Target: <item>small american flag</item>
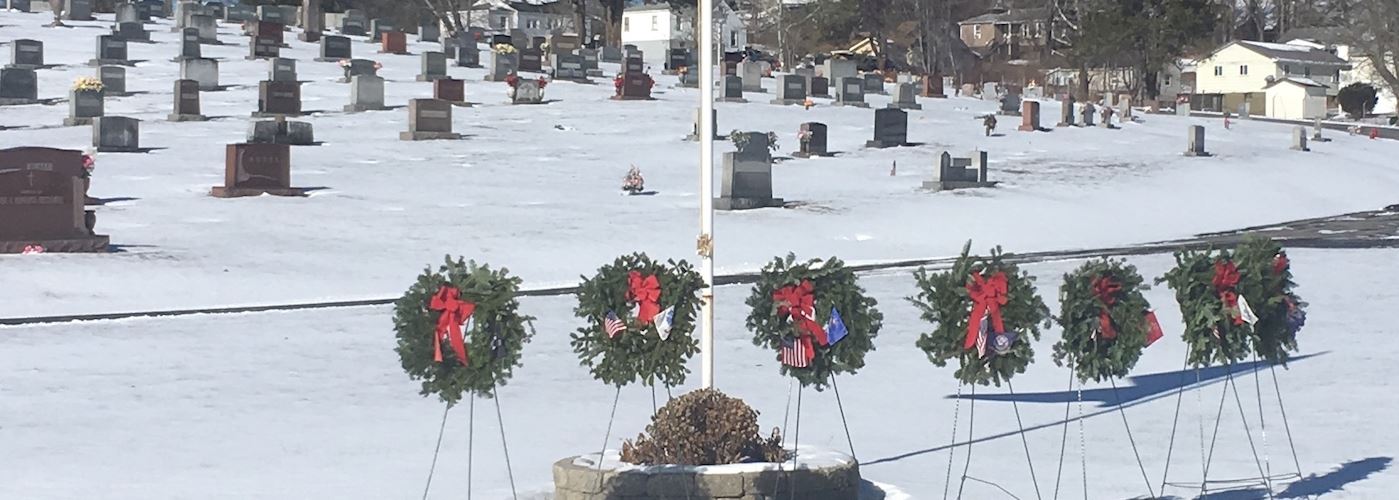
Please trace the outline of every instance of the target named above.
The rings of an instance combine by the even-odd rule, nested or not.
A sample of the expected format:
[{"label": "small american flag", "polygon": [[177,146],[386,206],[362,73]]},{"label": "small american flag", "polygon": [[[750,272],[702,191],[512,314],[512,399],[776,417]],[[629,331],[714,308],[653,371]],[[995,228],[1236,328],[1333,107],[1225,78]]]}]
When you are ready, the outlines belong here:
[{"label": "small american flag", "polygon": [[986,354],[986,350],[989,325],[989,320],[987,317],[983,317],[981,321],[976,340],[976,346],[979,358],[984,358]]},{"label": "small american flag", "polygon": [[616,315],[614,311],[609,310],[604,321],[604,328],[609,338],[613,338],[620,333],[624,331],[626,327],[624,322]]},{"label": "small american flag", "polygon": [[790,339],[783,339],[781,349],[781,362],[785,365],[797,368],[804,368],[809,366],[809,359],[806,352],[806,347],[804,343]]}]

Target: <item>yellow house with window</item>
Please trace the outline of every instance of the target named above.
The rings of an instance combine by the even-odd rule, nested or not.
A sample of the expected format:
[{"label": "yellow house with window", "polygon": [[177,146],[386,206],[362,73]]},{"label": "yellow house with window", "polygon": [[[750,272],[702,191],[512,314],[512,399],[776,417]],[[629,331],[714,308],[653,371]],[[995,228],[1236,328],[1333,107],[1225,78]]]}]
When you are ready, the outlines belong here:
[{"label": "yellow house with window", "polygon": [[[1197,109],[1220,111],[1241,112],[1246,108],[1250,114],[1260,114],[1272,117],[1276,114],[1296,115],[1298,110],[1307,109],[1307,114],[1314,114],[1316,93],[1324,93],[1327,108],[1333,107],[1342,71],[1351,68],[1348,63],[1336,55],[1327,51],[1304,46],[1248,41],[1236,41],[1225,45],[1199,61],[1197,65],[1194,103]],[[1268,94],[1268,90],[1274,83],[1287,80],[1306,82],[1307,91]],[[1311,102],[1291,102],[1293,98],[1304,99]]]}]

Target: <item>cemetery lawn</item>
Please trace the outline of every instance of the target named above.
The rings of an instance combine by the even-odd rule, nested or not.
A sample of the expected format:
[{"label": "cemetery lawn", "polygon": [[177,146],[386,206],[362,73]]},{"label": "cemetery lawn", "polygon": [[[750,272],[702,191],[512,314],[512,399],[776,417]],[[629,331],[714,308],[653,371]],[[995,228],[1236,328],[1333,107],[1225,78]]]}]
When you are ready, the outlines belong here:
[{"label": "cemetery lawn", "polygon": [[[100,486],[103,499],[416,499],[423,486],[444,405],[421,396],[399,367],[388,306],[333,310],[202,316],[0,328],[0,417],[0,498],[75,499]],[[1293,250],[1291,256],[1301,295],[1311,304],[1298,358],[1277,372],[1303,472],[1321,477],[1274,490],[1327,495],[1322,498],[1384,498],[1399,485],[1392,467],[1399,431],[1383,422],[1395,415],[1394,378],[1384,375],[1399,352],[1387,304],[1399,302],[1397,250]],[[916,292],[909,271],[864,275],[862,283],[878,301],[886,321],[865,369],[837,379],[864,479],[896,487],[913,499],[942,498],[956,387],[950,368],[935,368],[912,343],[928,327],[902,298]],[[524,365],[499,393],[520,498],[542,499],[551,489],[553,460],[598,451],[614,390],[590,378],[569,348],[567,334],[577,327],[572,297],[522,298],[522,311],[537,316],[537,337],[524,347]],[[1163,286],[1148,290],[1168,336],[1145,351],[1133,374],[1158,376],[1118,383],[1153,489],[1159,488],[1185,350],[1171,290]],[[790,380],[778,375],[777,354],[754,347],[743,325],[747,285],[718,288],[717,387],[754,405],[764,432],[782,425]],[[1068,371],[1049,362],[1057,327],[1035,344],[1036,362],[1014,380],[1036,470],[1046,499],[1053,488],[1065,408]],[[1084,392],[1090,498],[1129,498],[1146,494],[1121,423],[1108,384],[1089,384]],[[1001,484],[1021,498],[1034,498],[1011,404],[984,400],[976,405],[976,437],[971,475]],[[1201,413],[1208,433],[1224,385],[1218,372],[1207,373],[1201,389],[1188,371],[1171,472],[1172,481],[1199,480]],[[510,498],[492,401],[477,400],[473,492],[482,499]],[[468,409],[466,402],[451,411],[431,498],[464,498]],[[839,450],[847,448],[833,393],[807,390],[803,397],[800,443]],[[1257,473],[1230,394],[1210,477],[1243,477]],[[609,449],[641,432],[652,411],[650,390],[634,385],[623,390]],[[1270,463],[1273,472],[1294,472],[1266,369],[1261,373]],[[1028,265],[1047,304],[1056,312],[1059,278],[1079,261]],[[1062,498],[1083,498],[1077,423],[1070,426]],[[1257,407],[1252,371],[1235,377],[1259,447]],[[1131,258],[1146,277],[1160,276],[1174,263],[1167,255]],[[1003,498],[990,486],[969,482],[964,498]],[[967,401],[963,400],[958,442],[966,441]],[[979,387],[977,393],[1004,399],[1007,389]],[[691,378],[676,394],[698,386],[698,359]],[[963,465],[960,446],[953,479]]]},{"label": "cemetery lawn", "polygon": [[[550,83],[544,106],[510,106],[504,83],[482,83],[485,69],[449,68],[476,106],[452,111],[460,141],[399,141],[408,124],[406,109],[344,114],[350,93],[337,64],[313,62],[317,47],[288,37],[281,55],[297,59],[305,108],[321,146],[292,148],[292,186],[318,188],[305,198],[212,199],[208,188],[223,183],[224,145],[243,140],[268,62],[244,60],[247,41],[233,25],[219,24],[221,45],[203,45],[203,56],[220,58],[222,92],[200,93],[206,122],[169,122],[179,36],[165,20],[148,26],[155,44],[131,44],[126,90],[145,93],[106,100],[107,115],[141,118],[141,145],[160,149],[148,154],[98,154],[90,195],[108,201],[97,209],[97,233],[111,235],[115,254],[0,255],[0,318],[395,297],[446,253],[507,267],[531,288],[572,284],[624,252],[693,260],[697,220],[696,143],[686,142],[698,93],[655,71],[657,101],[611,102],[612,84]],[[1017,132],[1018,118],[1001,117],[1000,137],[983,137],[979,119],[996,104],[964,98],[919,99],[925,109],[909,113],[909,140],[924,147],[866,150],[875,115],[868,109],[769,105],[775,84],[746,104],[718,103],[719,131],[776,131],[783,157],[796,150],[800,122],[825,122],[836,157],[785,161],[774,167],[774,194],[797,207],[716,215],[718,272],[755,271],[774,256],[839,257],[852,264],[954,255],[969,238],[978,252],[998,244],[1013,253],[1128,245],[1283,221],[1381,208],[1399,201],[1394,144],[1331,132],[1308,153],[1288,151],[1290,126],[1240,120],[1227,132],[1217,120],[1150,115],[1119,130],[1059,129],[1046,133]],[[421,397],[399,367],[388,306],[0,327],[0,498],[43,500],[97,496],[104,499],[412,498],[422,489],[443,405]],[[1398,351],[1388,305],[1399,302],[1397,250],[1292,250],[1292,263],[1310,313],[1296,361],[1277,370],[1305,482],[1275,486],[1278,495],[1381,499],[1399,486],[1391,464],[1399,444],[1391,367]],[[928,327],[903,299],[915,293],[909,269],[863,275],[886,320],[865,370],[838,380],[865,479],[891,486],[888,498],[936,498],[944,491],[956,385],[948,368],[935,368],[912,343]],[[522,298],[522,312],[538,317],[537,334],[500,399],[520,498],[548,498],[553,460],[599,449],[613,390],[591,379],[568,346],[575,300],[566,296]],[[1146,351],[1134,374],[1158,376],[1119,383],[1151,486],[1158,494],[1184,355],[1179,314],[1169,288],[1149,290],[1168,337]],[[755,405],[764,430],[781,425],[790,389],[771,352],[754,347],[743,325],[747,285],[718,287],[718,387]],[[1037,362],[1015,380],[1040,490],[1049,497],[1057,468],[1068,371],[1049,362],[1057,327],[1035,343]],[[50,15],[0,12],[0,40],[42,39],[49,69],[39,71],[39,98],[64,98],[73,79],[97,73],[85,64],[109,22],[69,22],[73,29],[43,29]],[[1090,384],[1085,394],[1090,499],[1146,495],[1119,416],[1111,412],[1112,388]],[[975,451],[971,474],[1000,484],[1021,498],[1034,497],[1007,388],[979,388]],[[90,147],[90,127],[61,127],[67,104],[0,107],[0,146]],[[1200,388],[1189,371],[1170,480],[1198,481],[1201,419],[1220,401],[1223,372],[1209,372]],[[992,189],[937,193],[919,192],[943,148],[963,157],[975,147],[990,151]],[[475,494],[489,500],[509,496],[492,400],[476,407]],[[389,106],[431,95],[431,83],[416,82],[419,56],[384,55],[355,36],[354,55],[382,62]],[[458,497],[464,488],[468,406],[452,409],[432,497]],[[847,446],[832,393],[805,392],[800,443],[841,450]],[[1210,477],[1244,477],[1257,472],[1230,395]],[[652,409],[648,388],[624,389],[609,449],[642,431]],[[1274,473],[1294,471],[1265,371],[1261,375],[1269,464]],[[1053,311],[1060,277],[1079,261],[1026,265]],[[1060,492],[1070,499],[1084,496],[1074,424]],[[619,188],[630,165],[639,166],[655,196],[624,197]],[[1208,158],[1185,158],[1187,125],[1206,124]],[[1250,426],[1258,426],[1253,373],[1236,375]],[[1159,276],[1174,263],[1168,254],[1130,258],[1147,277]],[[993,487],[968,482],[965,498],[997,498]],[[1057,122],[1058,104],[1044,104],[1042,125]],[[409,41],[413,55],[438,47]],[[690,382],[675,393],[698,386],[698,359]],[[868,95],[876,109],[891,97]]]},{"label": "cemetery lawn", "polygon": [[[0,293],[0,317],[379,298],[398,295],[420,269],[449,253],[509,267],[532,287],[571,284],[621,253],[643,251],[656,258],[693,258],[697,221],[697,144],[681,140],[690,133],[698,90],[673,88],[677,77],[656,75],[656,101],[612,101],[610,80],[591,86],[559,81],[545,88],[547,106],[510,106],[504,83],[480,82],[486,70],[451,67],[448,73],[467,80],[466,99],[480,106],[454,109],[455,132],[468,136],[462,141],[399,141],[398,133],[407,130],[407,109],[344,114],[350,91],[337,64],[315,62],[317,48],[288,34],[283,56],[297,59],[305,110],[327,111],[307,118],[322,146],[292,148],[292,186],[321,188],[306,198],[215,199],[207,191],[223,182],[224,144],[243,141],[268,62],[243,60],[248,48],[234,25],[220,24],[220,39],[240,45],[204,45],[204,56],[220,58],[220,82],[231,90],[200,93],[204,115],[226,118],[208,122],[169,122],[179,36],[163,21],[150,26],[155,44],[129,44],[130,58],[150,61],[127,70],[128,90],[146,93],[106,100],[107,114],[141,119],[142,147],[165,148],[148,154],[99,154],[90,194],[113,201],[97,209],[97,231],[110,236],[119,253],[104,255],[48,255],[0,264]],[[909,140],[925,146],[869,151],[874,111],[833,107],[821,98],[814,109],[766,104],[776,82],[768,80],[769,93],[746,104],[718,103],[718,131],[775,131],[783,157],[798,149],[799,123],[815,120],[829,125],[829,148],[842,156],[781,162],[774,167],[774,194],[800,208],[719,213],[716,222],[718,272],[754,271],[775,255],[838,256],[852,263],[953,255],[971,238],[978,249],[999,245],[1016,252],[1126,245],[1309,217],[1377,209],[1397,201],[1399,170],[1393,167],[1394,144],[1327,132],[1334,142],[1312,144],[1312,153],[1290,152],[1288,126],[1242,121],[1226,132],[1217,120],[1151,116],[1122,130],[1056,129],[1047,133],[1016,132],[1017,117],[1001,117],[1003,137],[984,138],[977,117],[996,105],[968,98],[920,99],[925,109],[909,111]],[[40,98],[64,98],[73,79],[97,72],[85,65],[102,22],[76,22],[72,29],[43,29],[47,14],[0,13],[0,39],[33,38],[45,42],[45,61],[66,66],[39,71]],[[0,127],[26,127],[0,131],[0,147],[32,145],[87,149],[90,127],[60,127],[67,105],[0,107]],[[932,175],[941,148],[965,157],[974,147],[988,150],[995,189],[931,194],[917,188]],[[415,81],[420,57],[376,54],[377,48],[354,37],[354,55],[382,62],[389,106],[431,95],[432,83]],[[1205,123],[1210,158],[1185,158],[1186,127]],[[630,164],[638,166],[655,196],[624,197],[619,189]],[[1060,113],[1057,103],[1044,104],[1042,123],[1051,127]],[[873,107],[888,105],[889,96],[869,95]],[[414,55],[438,47],[411,42]],[[719,154],[733,146],[716,143],[716,172]],[[610,77],[618,66],[603,63]]]}]

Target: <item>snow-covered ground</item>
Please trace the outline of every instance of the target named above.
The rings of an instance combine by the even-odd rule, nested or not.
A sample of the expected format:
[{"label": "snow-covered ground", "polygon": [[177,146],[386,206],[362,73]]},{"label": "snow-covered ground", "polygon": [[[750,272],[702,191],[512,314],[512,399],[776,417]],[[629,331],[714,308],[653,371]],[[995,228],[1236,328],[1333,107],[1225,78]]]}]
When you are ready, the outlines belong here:
[{"label": "snow-covered ground", "polygon": [[[511,268],[534,286],[569,284],[622,252],[645,251],[656,257],[693,258],[697,201],[695,143],[685,142],[698,93],[660,75],[656,102],[610,102],[611,85],[550,84],[547,106],[510,106],[501,83],[480,82],[484,70],[450,69],[480,106],[453,110],[460,142],[402,142],[406,110],[340,114],[350,95],[336,64],[312,62],[316,48],[288,35],[306,99],[321,147],[293,147],[293,184],[326,188],[307,198],[211,199],[206,190],[222,181],[223,144],[242,141],[267,62],[245,60],[246,40],[225,24],[219,38],[237,45],[203,47],[206,56],[221,57],[221,82],[236,88],[202,94],[204,114],[228,118],[204,123],[169,123],[176,37],[164,22],[151,26],[154,45],[132,44],[127,88],[147,94],[107,100],[107,114],[141,117],[143,146],[166,148],[146,155],[99,154],[93,196],[123,199],[98,208],[98,227],[122,251],[104,255],[0,255],[0,317],[385,297],[399,294],[422,268],[448,252]],[[395,358],[389,308],[362,308],[0,327],[0,499],[416,498],[425,478],[443,405],[419,396]],[[995,104],[969,99],[921,100],[925,110],[910,112],[910,139],[927,146],[869,151],[873,111],[819,105],[811,110],[765,104],[770,94],[749,94],[750,104],[719,104],[719,129],[777,131],[784,153],[795,149],[798,124],[816,120],[829,124],[835,158],[786,161],[775,167],[775,194],[804,207],[718,214],[716,224],[720,272],[754,270],[774,255],[829,256],[859,262],[953,255],[967,239],[1020,252],[1142,243],[1280,221],[1377,208],[1397,202],[1396,144],[1335,134],[1308,154],[1288,151],[1289,126],[1243,121],[1228,131],[1204,119],[1150,116],[1121,130],[1073,129],[1021,134],[1004,118],[1001,137],[983,137],[976,117]],[[1278,372],[1305,482],[1274,488],[1282,495],[1387,499],[1399,484],[1390,467],[1399,439],[1393,425],[1392,320],[1399,250],[1292,251],[1295,272],[1311,308],[1300,359]],[[956,383],[912,345],[926,326],[903,298],[915,292],[907,269],[865,276],[887,319],[865,371],[839,380],[864,478],[918,498],[938,498],[945,489]],[[516,480],[525,497],[544,498],[551,489],[550,463],[565,456],[598,452],[612,392],[579,367],[566,336],[577,326],[571,297],[523,298],[539,329],[514,380],[499,392]],[[1135,373],[1155,376],[1119,383],[1153,490],[1159,489],[1184,354],[1179,315],[1168,288],[1150,290],[1169,337],[1146,352]],[[753,347],[744,328],[746,285],[718,288],[718,386],[757,407],[764,427],[780,426],[790,392],[772,353]],[[1071,428],[1060,496],[1118,499],[1147,494],[1107,388],[1085,391],[1089,486],[1084,495],[1076,425]],[[1036,345],[1039,361],[1015,380],[1041,494],[1053,497],[1068,372],[1048,362],[1054,328]],[[1022,499],[1035,497],[1007,389],[981,388],[972,475],[999,483]],[[48,14],[0,13],[0,41],[39,38],[54,69],[40,70],[40,97],[63,98],[72,79],[97,71],[84,65],[105,22],[45,30]],[[31,145],[87,149],[89,127],[60,127],[67,105],[0,107],[0,138],[0,148]],[[962,155],[977,147],[990,151],[996,189],[934,194],[917,191],[943,148]],[[1201,417],[1219,402],[1219,372],[1206,386],[1185,391],[1171,480],[1198,480]],[[482,498],[506,498],[508,488],[492,403],[477,401],[475,492]],[[805,393],[800,443],[840,450],[847,446],[832,393]],[[467,407],[452,410],[433,497],[456,496],[465,486]],[[1231,396],[1210,477],[1243,477],[1256,472]],[[355,55],[383,61],[390,105],[431,94],[430,85],[413,81],[419,58],[376,54],[373,44],[355,43]],[[652,411],[649,389],[625,389],[610,448],[641,431]],[[1264,371],[1262,380],[1268,464],[1274,472],[1293,470]],[[1057,310],[1058,277],[1078,262],[1028,265],[1040,279],[1040,294]],[[657,197],[621,197],[617,187],[630,164],[640,166]],[[1206,124],[1211,158],[1183,158],[1186,125]],[[1258,446],[1263,445],[1252,373],[1242,373],[1238,382]],[[1168,255],[1131,258],[1150,278],[1172,265]],[[1002,498],[993,487],[968,482],[965,498]],[[1053,125],[1059,106],[1046,102],[1042,124]],[[966,441],[964,412],[956,442]]]},{"label": "snow-covered ground", "polygon": [[[328,111],[308,118],[322,147],[293,147],[293,185],[325,188],[304,199],[268,197],[229,200],[207,197],[209,187],[222,183],[224,144],[242,141],[256,103],[256,82],[266,77],[267,61],[246,61],[247,41],[232,25],[220,25],[220,39],[232,45],[202,47],[206,57],[220,57],[220,82],[237,88],[201,94],[204,114],[230,118],[208,122],[168,123],[173,79],[178,77],[176,36],[165,21],[150,27],[157,44],[129,44],[131,57],[148,61],[128,70],[128,89],[147,94],[107,100],[106,113],[141,118],[142,146],[168,148],[148,154],[99,154],[92,195],[124,199],[98,208],[97,229],[122,250],[121,254],[0,257],[0,281],[11,285],[0,290],[0,317],[366,298],[397,295],[422,266],[450,252],[509,267],[535,286],[566,284],[626,251],[693,260],[697,219],[697,144],[681,140],[690,131],[698,90],[673,88],[676,78],[658,75],[657,102],[612,102],[610,80],[592,86],[561,82],[548,86],[546,106],[510,106],[502,83],[481,82],[484,69],[449,68],[452,75],[467,79],[467,97],[482,106],[454,109],[455,130],[470,136],[463,141],[405,142],[407,110],[342,114],[350,93],[336,64],[313,62],[317,47],[286,36],[303,85],[304,109]],[[1381,207],[1397,201],[1399,170],[1392,165],[1396,143],[1342,136],[1307,153],[1288,151],[1288,126],[1241,121],[1229,132],[1210,120],[1151,115],[1123,130],[1077,129],[1038,133],[1015,132],[1015,118],[1002,117],[1002,137],[985,138],[975,117],[995,104],[966,98],[922,99],[923,111],[910,111],[910,139],[926,147],[866,151],[873,127],[872,110],[819,105],[810,111],[767,104],[772,92],[749,95],[750,104],[719,104],[719,130],[776,131],[784,153],[796,150],[799,123],[818,120],[830,126],[830,149],[846,152],[836,158],[784,161],[775,168],[775,196],[809,204],[799,209],[720,213],[715,221],[719,272],[753,270],[778,253],[837,255],[852,262],[951,255],[968,239],[1021,251],[1093,247],[1169,239],[1203,232]],[[0,12],[0,41],[28,37],[45,41],[46,61],[67,66],[40,71],[40,97],[60,99],[76,76],[92,75],[93,39],[107,23],[93,22],[66,29],[39,28],[49,15]],[[32,127],[0,132],[0,147],[39,145],[84,149],[90,146],[91,127],[60,127],[67,105],[0,107],[0,125]],[[988,150],[999,189],[935,194],[918,191],[944,147],[962,156],[977,147]],[[355,42],[355,55],[381,61],[389,105],[431,95],[431,84],[416,82],[419,56],[380,55],[372,44]],[[1184,158],[1187,124],[1207,124],[1212,158]],[[621,197],[619,187],[629,165],[640,166],[657,197]],[[1043,125],[1054,125],[1058,104],[1045,103]],[[411,44],[413,54],[436,48],[436,44]],[[875,107],[887,104],[888,96],[868,96]]]},{"label": "snow-covered ground", "polygon": [[[443,405],[417,395],[418,386],[402,373],[395,353],[389,307],[326,311],[203,316],[0,328],[0,498],[69,499],[97,494],[103,499],[366,499],[417,498],[423,486]],[[1303,473],[1319,477],[1277,492],[1325,494],[1325,498],[1389,498],[1399,483],[1390,463],[1399,447],[1399,430],[1387,423],[1395,414],[1391,365],[1397,353],[1388,304],[1399,304],[1397,250],[1292,251],[1300,292],[1311,305],[1300,358],[1278,373]],[[909,273],[895,272],[862,278],[887,319],[864,371],[838,380],[864,478],[900,488],[913,498],[942,498],[956,387],[949,369],[934,368],[912,342],[927,327],[903,298],[915,292]],[[524,348],[524,365],[499,393],[516,483],[532,499],[551,490],[551,463],[566,456],[597,452],[602,442],[613,392],[578,365],[566,335],[577,326],[571,297],[523,298],[522,310],[539,317],[537,337]],[[1134,373],[1164,375],[1119,383],[1133,432],[1155,490],[1160,484],[1184,354],[1178,310],[1165,286],[1148,291],[1169,336],[1147,350]],[[753,347],[744,326],[746,285],[718,288],[718,387],[753,404],[765,429],[782,425],[790,383],[778,374],[774,353]],[[1051,498],[1067,394],[1024,395],[1065,391],[1068,372],[1048,361],[1057,327],[1035,344],[1037,362],[1013,382],[1026,401],[1020,407],[1042,494]],[[1101,386],[1089,386],[1085,400],[1090,499],[1147,495],[1118,415],[1098,402],[1114,400]],[[971,475],[1000,483],[1020,498],[1034,498],[1011,404],[984,400],[977,405],[975,445]],[[1223,385],[1215,377],[1208,386],[1185,391],[1171,472],[1173,482],[1199,480],[1201,413],[1208,428]],[[479,499],[509,498],[493,405],[477,400],[475,493]],[[465,482],[468,407],[452,410],[432,498],[461,498]],[[807,391],[803,398],[800,443],[843,451],[847,447],[832,393]],[[1243,477],[1257,472],[1230,395],[1210,477]],[[652,410],[649,389],[625,388],[609,448],[641,432]],[[1274,472],[1294,471],[1264,370],[1267,457]],[[1083,498],[1077,425],[1070,428],[1061,498]],[[1060,276],[1078,262],[1028,265],[1053,310]],[[1253,375],[1245,372],[1237,379],[1256,443],[1261,447]],[[1161,275],[1173,262],[1167,255],[1132,259],[1147,277]],[[963,498],[1006,498],[990,487],[970,482]],[[967,404],[963,401],[958,443],[966,440]],[[1007,394],[1007,389],[979,388],[978,394]],[[953,481],[962,467],[960,446]]]}]

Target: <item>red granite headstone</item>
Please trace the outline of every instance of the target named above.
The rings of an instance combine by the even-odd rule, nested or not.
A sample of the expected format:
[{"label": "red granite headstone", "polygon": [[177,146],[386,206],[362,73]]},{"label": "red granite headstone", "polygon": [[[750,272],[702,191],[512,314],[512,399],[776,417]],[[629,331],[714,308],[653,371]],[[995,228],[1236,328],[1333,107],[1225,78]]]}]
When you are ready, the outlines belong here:
[{"label": "red granite headstone", "polygon": [[1028,131],[1033,132],[1042,130],[1040,126],[1040,103],[1036,101],[1027,100],[1022,102],[1022,125],[1017,129],[1020,131]]},{"label": "red granite headstone", "polygon": [[80,151],[38,147],[23,147],[0,150],[0,253],[21,253],[26,246],[37,245],[50,252],[107,252],[109,237],[92,233],[95,215],[84,210],[85,196],[82,155]]},{"label": "red granite headstone", "polygon": [[281,196],[303,196],[307,189],[290,187],[290,146],[286,144],[252,144],[238,143],[226,145],[225,185],[213,187],[210,194],[215,197],[228,198],[269,194]]},{"label": "red granite headstone", "polygon": [[392,31],[383,33],[381,37],[381,53],[396,54],[407,54],[406,43],[406,34],[400,31]]},{"label": "red granite headstone", "polygon": [[446,78],[433,81],[434,98],[454,103],[461,103],[465,102],[464,91],[464,81],[458,79]]},{"label": "red granite headstone", "polygon": [[943,82],[943,77],[939,74],[934,74],[923,77],[922,94],[923,97],[941,98],[946,98]]}]

